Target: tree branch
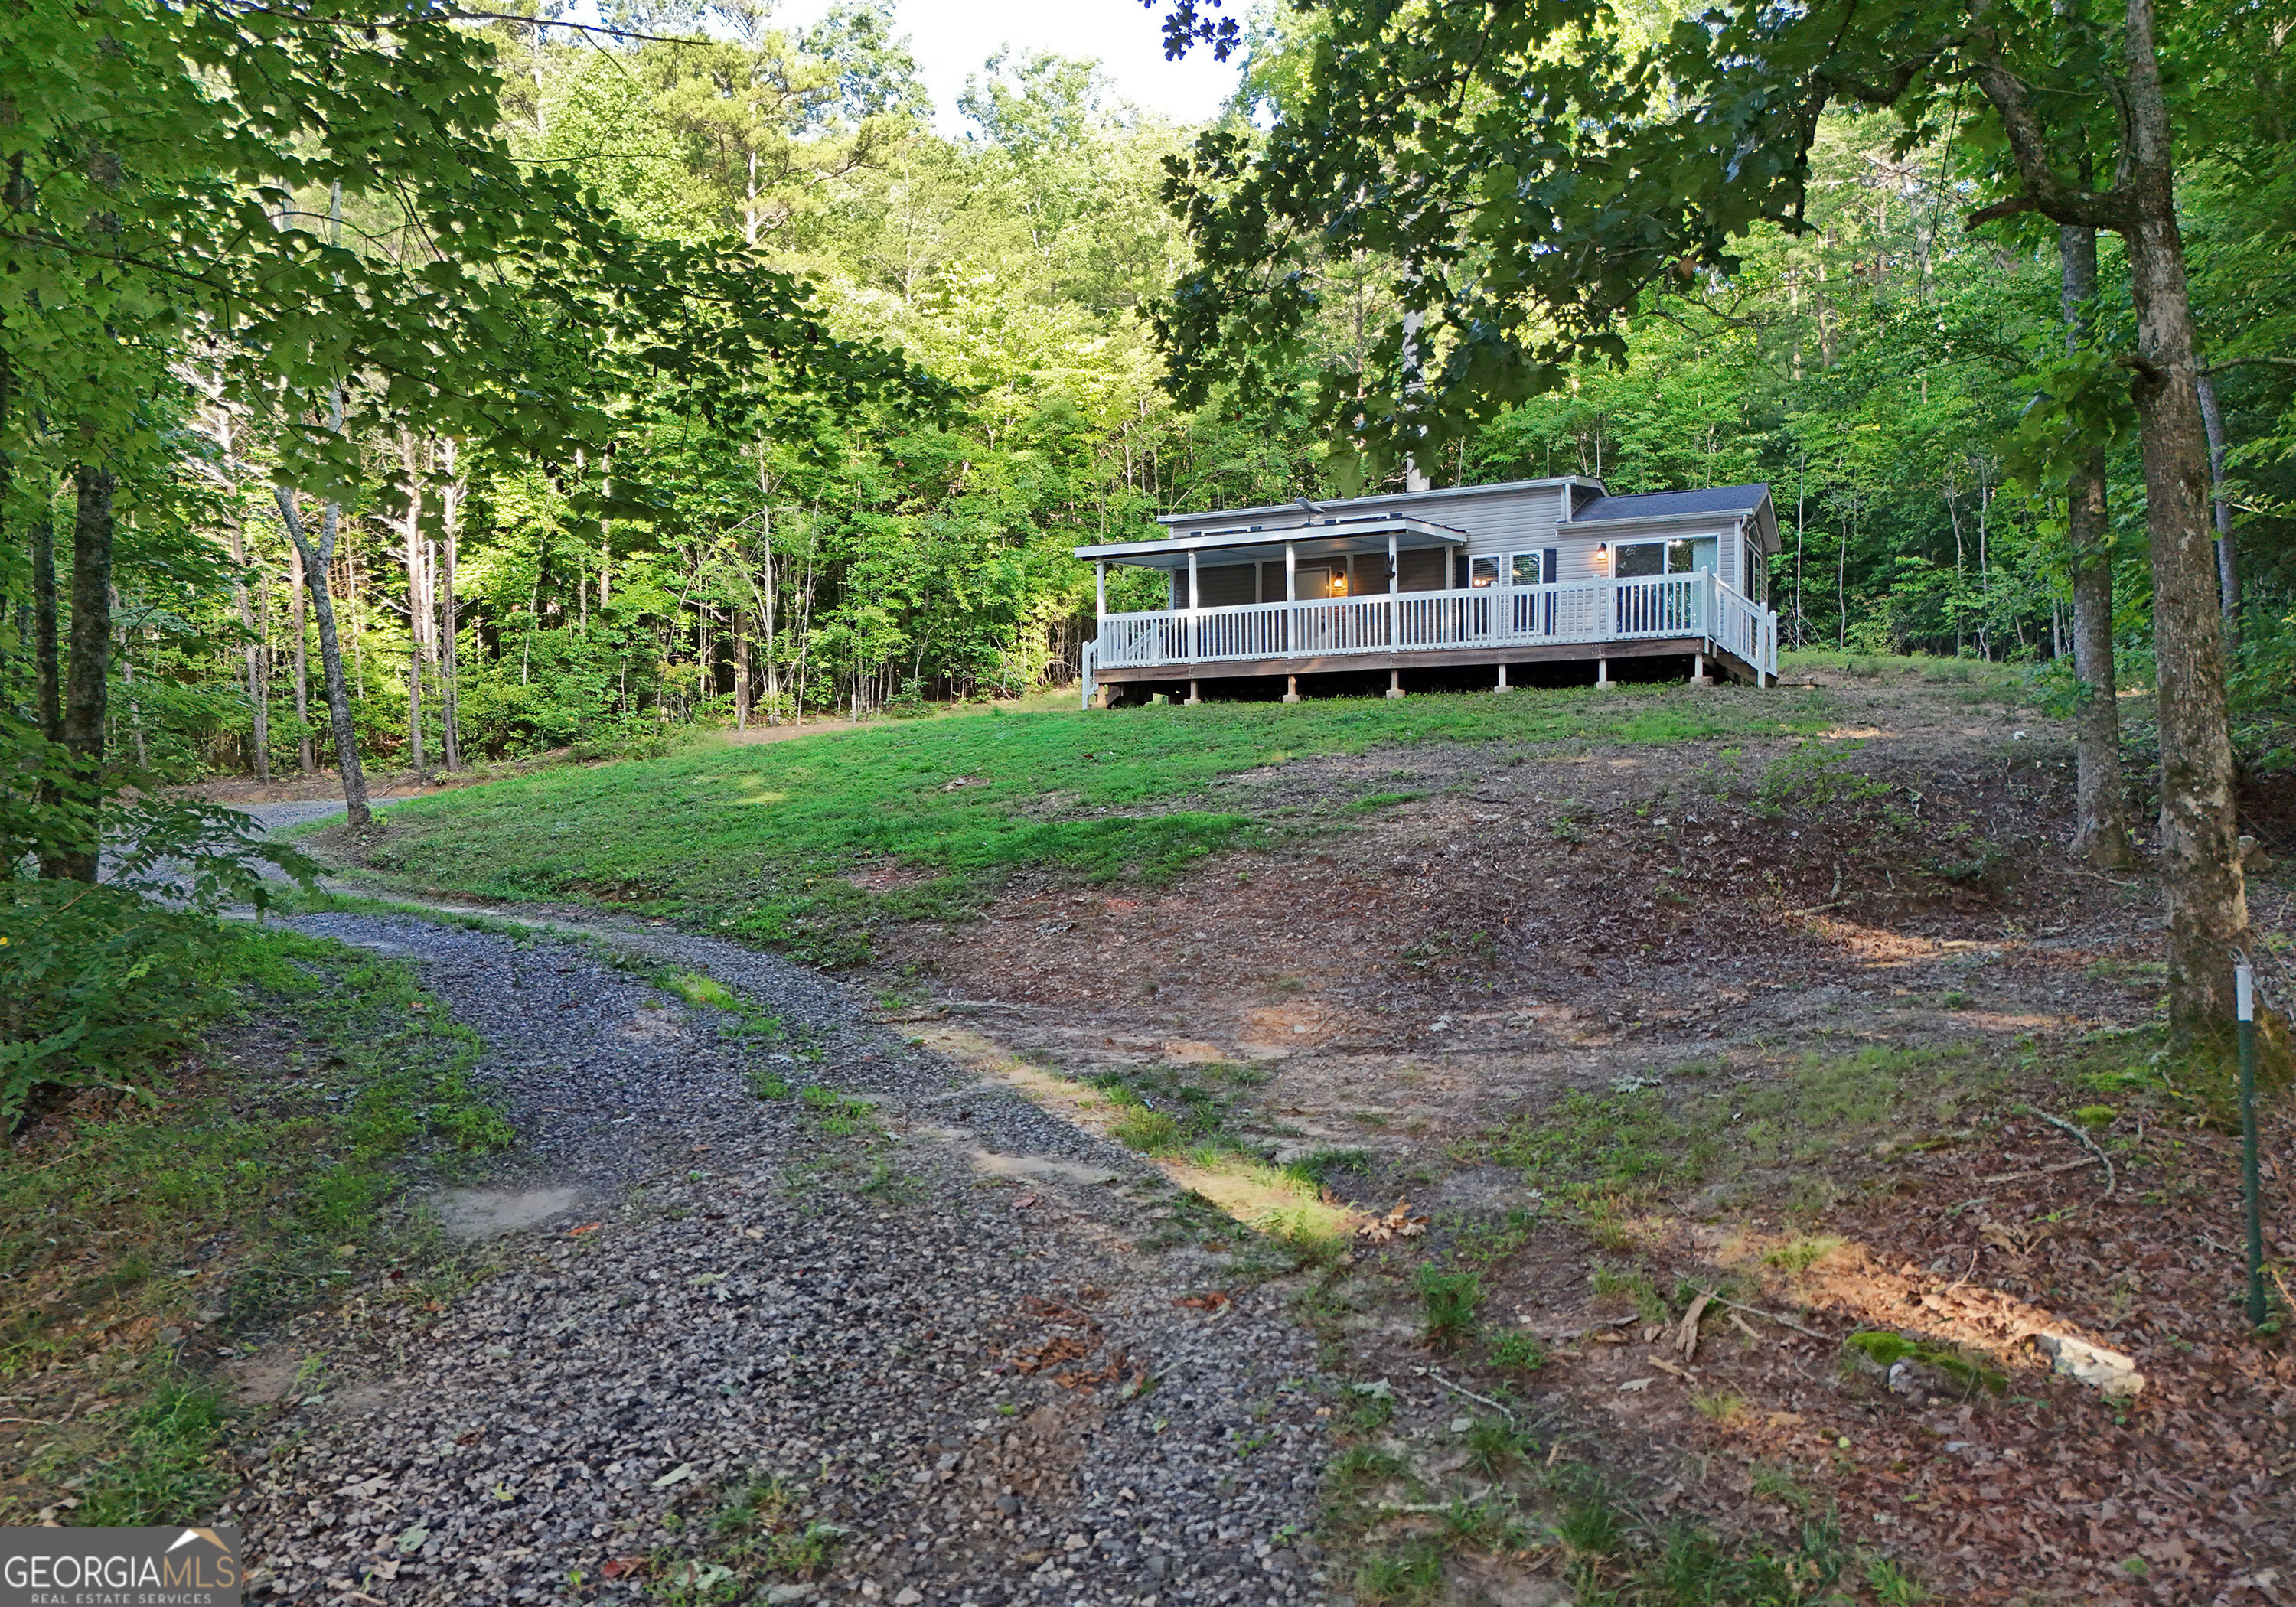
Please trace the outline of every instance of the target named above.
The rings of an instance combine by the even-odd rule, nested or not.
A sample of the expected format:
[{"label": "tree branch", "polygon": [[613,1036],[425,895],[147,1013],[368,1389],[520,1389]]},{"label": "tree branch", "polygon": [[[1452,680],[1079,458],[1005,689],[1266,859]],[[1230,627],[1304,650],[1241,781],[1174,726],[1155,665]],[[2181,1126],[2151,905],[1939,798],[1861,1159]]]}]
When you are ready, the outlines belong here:
[{"label": "tree branch", "polygon": [[2198,371],[2204,376],[2243,365],[2263,365],[2296,367],[2296,357],[2275,356],[2256,356],[2227,359],[2210,364]]},{"label": "tree branch", "polygon": [[2129,196],[2120,185],[2104,193],[2078,188],[2059,177],[2050,162],[2046,137],[2026,97],[2025,87],[2002,60],[1998,36],[1988,20],[1989,3],[1974,6],[1971,38],[1977,57],[1973,77],[2000,118],[2026,192],[2027,207],[2060,224],[2122,232],[2129,215]]},{"label": "tree branch", "polygon": [[2037,210],[2036,203],[2029,195],[2015,195],[1981,208],[1965,217],[1964,226],[1965,232],[1972,232],[1985,225],[2011,216]]}]

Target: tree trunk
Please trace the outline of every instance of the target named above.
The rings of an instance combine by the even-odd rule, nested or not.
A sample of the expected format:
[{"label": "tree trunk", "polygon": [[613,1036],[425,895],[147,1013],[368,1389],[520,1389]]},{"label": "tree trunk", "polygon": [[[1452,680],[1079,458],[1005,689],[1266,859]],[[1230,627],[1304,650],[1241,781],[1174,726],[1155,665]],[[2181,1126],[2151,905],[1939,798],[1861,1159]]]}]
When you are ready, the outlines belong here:
[{"label": "tree trunk", "polygon": [[[603,507],[599,521],[600,539],[600,570],[597,596],[599,611],[603,617],[611,602],[611,558],[610,518]],[[602,454],[602,502],[611,497],[613,452],[610,444]]]},{"label": "tree trunk", "polygon": [[408,713],[409,750],[414,777],[419,783],[427,773],[422,709],[422,675],[430,605],[420,529],[420,489],[414,479],[418,464],[411,434],[402,430],[401,447],[410,480],[409,499],[401,530],[406,578],[409,641],[408,679],[409,701]]},{"label": "tree trunk", "polygon": [[[36,717],[40,734],[52,746],[39,780],[37,797],[43,810],[52,815],[62,808],[63,793],[58,771],[63,732],[57,585],[54,561],[54,534],[52,518],[45,510],[31,522],[34,653],[36,660]],[[59,879],[64,876],[52,841],[43,841],[39,871],[42,878]]]},{"label": "tree trunk", "polygon": [[308,660],[308,632],[306,564],[299,545],[290,545],[291,625],[293,633],[292,664],[292,688],[298,724],[298,762],[299,774],[308,776],[316,772],[315,743],[309,721]]},{"label": "tree trunk", "polygon": [[261,648],[253,595],[244,578],[248,566],[247,545],[235,499],[237,484],[227,483],[224,511],[224,527],[229,550],[237,570],[233,582],[235,606],[242,630],[243,667],[250,709],[252,767],[258,780],[270,780],[267,691],[262,673]]},{"label": "tree trunk", "polygon": [[[2073,603],[2073,657],[2079,708],[2076,745],[2076,830],[2068,853],[2103,868],[2128,868],[2137,862],[2128,828],[2125,779],[2121,758],[2113,648],[2112,538],[2106,500],[2106,453],[2099,443],[2078,464],[2068,483],[2068,525]],[[2068,225],[2059,229],[2062,275],[2062,306],[2068,350],[2077,349],[2085,337],[2082,309],[2095,297],[2097,271],[2096,232]]]},{"label": "tree trunk", "polygon": [[2249,919],[2238,857],[2234,760],[2226,719],[2225,645],[2218,609],[2218,584],[2208,513],[2209,458],[2198,390],[2197,340],[2174,201],[2169,119],[2153,53],[2149,0],[2129,0],[2127,29],[2133,211],[2126,235],[2137,326],[2138,379],[2134,388],[2140,424],[2153,579],[2161,777],[2161,836],[2168,920],[2169,1003],[2172,1028],[2180,1037],[2226,1027],[2234,1016],[2233,953],[2248,936]]},{"label": "tree trunk", "polygon": [[320,543],[312,549],[291,496],[285,488],[275,487],[275,496],[291,539],[302,560],[318,631],[324,677],[332,734],[349,824],[359,828],[371,824],[372,816],[357,744],[327,578],[340,525],[340,504],[325,504]]},{"label": "tree trunk", "polygon": [[51,743],[62,742],[62,685],[59,636],[59,611],[53,547],[54,538],[52,520],[44,512],[34,520],[30,528],[36,668],[36,717],[42,734]]},{"label": "tree trunk", "polygon": [[2205,428],[2209,452],[2219,584],[2219,599],[2228,647],[2235,649],[2239,646],[2241,592],[2235,537],[2232,529],[2231,508],[2224,489],[2226,439],[2214,387],[2209,376],[2202,375],[2198,381],[2198,396]]},{"label": "tree trunk", "polygon": [[733,610],[732,632],[734,703],[737,730],[746,730],[750,723],[751,692],[749,659],[748,611],[737,603]]},{"label": "tree trunk", "polygon": [[101,845],[102,773],[111,644],[111,573],[112,549],[114,476],[108,471],[81,464],[73,471],[77,489],[69,671],[61,726],[68,773],[62,789],[68,840],[44,871],[52,877],[93,882],[97,881]]},{"label": "tree trunk", "polygon": [[[442,726],[442,760],[447,770],[453,772],[462,768],[458,726],[458,672],[457,643],[459,626],[455,584],[461,507],[465,488],[458,480],[448,486],[442,496],[442,534],[440,583],[440,611],[439,693]],[[449,474],[456,471],[456,444],[450,439],[441,446]]]}]

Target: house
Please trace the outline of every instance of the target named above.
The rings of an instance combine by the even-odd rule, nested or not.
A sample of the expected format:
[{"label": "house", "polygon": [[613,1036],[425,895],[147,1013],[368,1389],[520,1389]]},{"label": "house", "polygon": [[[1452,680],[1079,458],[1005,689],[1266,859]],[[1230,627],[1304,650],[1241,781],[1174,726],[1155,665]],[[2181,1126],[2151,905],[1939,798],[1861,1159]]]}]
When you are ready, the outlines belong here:
[{"label": "house", "polygon": [[[1762,686],[1776,677],[1777,617],[1767,605],[1767,557],[1780,551],[1775,512],[1766,484],[1615,496],[1596,480],[1571,476],[1165,516],[1166,537],[1076,547],[1097,569],[1098,629],[1084,653],[1085,698],[1138,701],[1158,692],[1199,702],[1209,682],[1232,695],[1267,695],[1281,678],[1284,701],[1297,701],[1303,678],[1336,689],[1384,670],[1389,696],[1402,696],[1405,672],[1491,672],[1494,689],[1505,690],[1509,668],[1567,661],[1589,665],[1595,685],[1608,685],[1613,659],[1677,659],[1701,685],[1711,668]],[[1111,565],[1165,570],[1167,607],[1146,612],[1109,613],[1106,584]]]}]

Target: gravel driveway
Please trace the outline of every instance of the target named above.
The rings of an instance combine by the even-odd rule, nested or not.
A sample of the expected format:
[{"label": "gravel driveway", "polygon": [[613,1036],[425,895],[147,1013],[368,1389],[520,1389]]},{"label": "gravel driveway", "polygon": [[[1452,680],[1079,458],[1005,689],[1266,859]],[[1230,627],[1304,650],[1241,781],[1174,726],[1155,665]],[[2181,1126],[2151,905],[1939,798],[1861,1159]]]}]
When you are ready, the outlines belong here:
[{"label": "gravel driveway", "polygon": [[[258,1362],[302,1377],[253,1452],[260,1469],[229,1516],[247,1530],[258,1601],[457,1603],[732,1601],[925,1603],[1281,1602],[1325,1598],[1311,1526],[1324,1454],[1312,1344],[1283,1315],[1283,1287],[1231,1283],[1221,1254],[1179,1230],[1191,1215],[1160,1174],[1028,1102],[892,1035],[840,983],[736,946],[649,928],[607,934],[623,963],[596,942],[503,935],[401,917],[328,913],[293,924],[414,963],[430,991],[480,1035],[521,1139],[493,1174],[437,1201],[447,1222],[489,1247],[497,1272],[435,1313],[381,1294],[298,1326]],[[660,990],[645,973],[655,963],[706,972],[779,1021],[775,1032]],[[752,1079],[779,1079],[791,1093],[760,1098]]]}]

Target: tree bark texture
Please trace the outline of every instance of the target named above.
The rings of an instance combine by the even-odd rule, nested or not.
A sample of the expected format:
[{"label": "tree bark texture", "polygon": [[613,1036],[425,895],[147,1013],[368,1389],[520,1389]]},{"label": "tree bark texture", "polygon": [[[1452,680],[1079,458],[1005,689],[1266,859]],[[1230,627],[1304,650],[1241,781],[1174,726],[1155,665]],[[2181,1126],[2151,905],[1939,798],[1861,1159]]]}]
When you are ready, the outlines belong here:
[{"label": "tree bark texture", "polygon": [[[2106,454],[2101,443],[2087,453],[2070,477],[2067,487],[2073,610],[2073,660],[2079,703],[2076,740],[2076,830],[2068,852],[2103,868],[2128,868],[2137,862],[2128,825],[2114,662],[2112,538],[2106,500]],[[2059,229],[2062,290],[2062,301],[2068,350],[2077,349],[2085,336],[2082,308],[2095,297],[2097,271],[2096,231],[2068,225]]]},{"label": "tree bark texture", "polygon": [[275,497],[289,536],[301,557],[319,639],[324,679],[333,739],[349,824],[363,828],[373,821],[357,743],[328,580],[340,521],[340,504],[325,504],[320,542],[312,548],[291,493],[275,486]]},{"label": "tree bark texture", "polygon": [[308,658],[308,624],[306,597],[306,563],[299,545],[290,547],[291,626],[293,633],[292,664],[292,686],[298,726],[298,759],[299,774],[309,776],[316,770],[315,742],[309,721]]},{"label": "tree bark texture", "polygon": [[84,464],[75,469],[76,500],[69,669],[62,711],[62,734],[68,770],[62,799],[70,839],[55,856],[47,874],[89,882],[96,881],[100,860],[102,779],[110,657],[114,476],[107,470]]},{"label": "tree bark texture", "polygon": [[2134,389],[2139,415],[2152,551],[2161,764],[2161,845],[2168,914],[2169,994],[2172,1029],[2181,1036],[2225,1027],[2234,1017],[2233,951],[2248,939],[2249,920],[2237,850],[2235,773],[2226,717],[2225,645],[2218,609],[2218,581],[2209,515],[2209,456],[2198,389],[2197,340],[2174,200],[2169,118],[2153,53],[2150,0],[2128,0],[2127,37],[2133,207],[2126,235],[2137,326],[2138,379]]},{"label": "tree bark texture", "polygon": [[2236,648],[2239,643],[2241,592],[2236,542],[2233,529],[2230,504],[2225,491],[2226,438],[2214,387],[2205,373],[2198,381],[2198,395],[2208,442],[2217,547],[2220,603],[2228,645]]}]

